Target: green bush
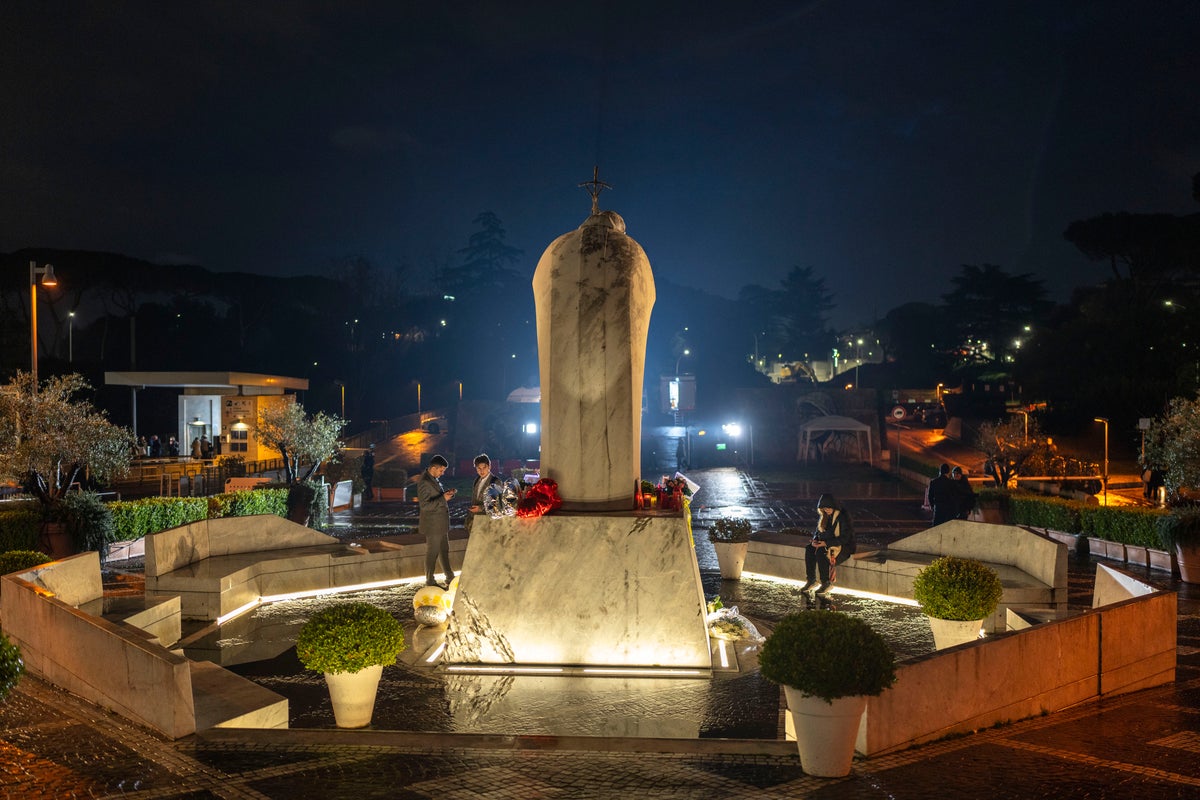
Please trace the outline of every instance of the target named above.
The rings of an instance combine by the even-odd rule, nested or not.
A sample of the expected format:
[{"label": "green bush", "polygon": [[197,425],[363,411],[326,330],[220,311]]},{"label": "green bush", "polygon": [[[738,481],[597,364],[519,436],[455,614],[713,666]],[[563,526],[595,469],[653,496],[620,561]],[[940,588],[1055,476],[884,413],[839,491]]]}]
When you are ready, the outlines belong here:
[{"label": "green bush", "polygon": [[192,522],[206,519],[208,514],[208,502],[206,498],[174,498],[153,497],[130,501],[115,501],[108,504],[113,516],[114,532],[114,541],[134,541],[147,535]]},{"label": "green bush", "polygon": [[749,521],[741,518],[721,517],[713,522],[708,529],[709,541],[725,543],[740,543],[749,541],[751,530],[751,525]]},{"label": "green bush", "polygon": [[937,559],[920,571],[914,581],[913,594],[925,614],[938,619],[967,621],[985,619],[996,610],[1002,595],[1002,585],[995,571],[978,561],[950,556],[945,556]]},{"label": "green bush", "polygon": [[1157,509],[1137,507],[1086,506],[1080,508],[1081,525],[1079,530],[1086,535],[1111,541],[1154,548],[1159,548],[1158,521],[1167,512]]},{"label": "green bush", "polygon": [[1170,513],[1159,516],[1156,521],[1159,540],[1164,550],[1173,551],[1177,544],[1189,545],[1200,542],[1200,507],[1190,506],[1181,506],[1173,509]]},{"label": "green bush", "polygon": [[389,613],[368,603],[354,602],[333,606],[318,612],[303,626],[296,642],[296,651],[302,665],[307,669],[322,673],[356,672],[374,665],[391,665],[406,647],[402,625]]},{"label": "green bush", "polygon": [[65,525],[78,552],[97,551],[103,564],[107,558],[109,545],[115,541],[113,513],[97,495],[90,492],[77,492],[72,491],[64,495],[55,505],[55,517]]},{"label": "green bush", "polygon": [[24,669],[24,663],[19,648],[7,638],[4,634],[0,633],[0,700],[4,699],[17,684]]},{"label": "green bush", "polygon": [[0,553],[0,575],[27,570],[35,566],[50,562],[51,558],[43,553],[32,550],[14,550]]},{"label": "green bush", "polygon": [[208,499],[208,518],[261,515],[268,514],[286,517],[287,505],[287,489],[279,487],[273,488],[260,487],[252,490],[221,493]]},{"label": "green bush", "polygon": [[5,502],[0,513],[0,552],[15,550],[32,550],[36,548],[43,519],[43,511],[38,501],[25,501]]},{"label": "green bush", "polygon": [[828,702],[841,697],[878,695],[895,682],[895,657],[884,639],[864,621],[840,612],[811,611],[786,615],[762,645],[759,661],[761,675],[773,682],[791,687],[807,695],[824,699]]},{"label": "green bush", "polygon": [[1042,496],[1028,493],[1013,493],[1008,502],[1009,521],[1014,524],[1073,533],[1077,533],[1081,528],[1080,517],[1081,503],[1072,501],[1057,497]]}]

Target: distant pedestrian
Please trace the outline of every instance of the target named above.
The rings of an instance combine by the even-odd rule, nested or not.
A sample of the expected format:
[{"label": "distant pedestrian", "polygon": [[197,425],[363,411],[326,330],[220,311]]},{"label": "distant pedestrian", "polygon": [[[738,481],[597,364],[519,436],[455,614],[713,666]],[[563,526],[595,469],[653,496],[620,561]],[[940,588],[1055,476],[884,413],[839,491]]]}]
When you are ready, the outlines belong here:
[{"label": "distant pedestrian", "polygon": [[938,475],[930,481],[927,491],[927,504],[932,508],[932,525],[936,526],[955,518],[957,513],[956,498],[950,476],[950,464],[944,463],[940,466]]},{"label": "distant pedestrian", "polygon": [[174,457],[178,457],[180,453],[179,443],[174,436],[170,436],[168,441],[167,448],[167,455]]},{"label": "distant pedestrian", "polygon": [[151,458],[159,458],[162,454],[162,447],[158,435],[151,435],[149,442],[149,448],[148,453]]},{"label": "distant pedestrian", "polygon": [[193,459],[200,459],[202,456],[202,446],[199,437],[195,437],[191,445],[191,455]]},{"label": "distant pedestrian", "polygon": [[364,483],[364,490],[363,495],[365,500],[369,502],[373,500],[373,481],[375,466],[375,444],[371,443],[368,447],[363,457],[360,469],[360,475]]},{"label": "distant pedestrian", "polygon": [[951,471],[951,483],[955,509],[954,518],[964,520],[968,519],[975,506],[975,495],[969,481],[966,477],[961,466],[955,466]]},{"label": "distant pedestrian", "polygon": [[204,459],[210,459],[213,454],[212,444],[206,435],[200,437],[200,445],[201,457]]}]

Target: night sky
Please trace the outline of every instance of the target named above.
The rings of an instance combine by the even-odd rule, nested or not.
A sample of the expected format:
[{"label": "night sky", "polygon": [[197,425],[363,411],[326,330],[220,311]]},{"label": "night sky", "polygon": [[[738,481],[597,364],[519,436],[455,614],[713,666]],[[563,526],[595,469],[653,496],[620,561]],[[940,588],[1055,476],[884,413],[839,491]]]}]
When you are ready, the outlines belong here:
[{"label": "night sky", "polygon": [[436,266],[454,265],[480,211],[498,214],[529,275],[546,245],[587,218],[591,200],[577,184],[591,178],[593,164],[612,187],[600,204],[621,214],[660,278],[732,297],[747,282],[774,287],[792,265],[812,267],[834,293],[839,326],[865,322],[910,299],[938,301],[961,264],[989,264],[1042,277],[1054,300],[1107,276],[1107,265],[1089,265],[1060,234],[1071,221],[1110,211],[1194,213],[1190,176],[1200,170],[1200,3],[1189,1],[984,2],[952,1],[489,3],[329,2],[10,2],[0,8],[0,251],[42,247],[106,250],[156,261],[280,275],[328,272],[350,256],[417,268],[416,290]]}]

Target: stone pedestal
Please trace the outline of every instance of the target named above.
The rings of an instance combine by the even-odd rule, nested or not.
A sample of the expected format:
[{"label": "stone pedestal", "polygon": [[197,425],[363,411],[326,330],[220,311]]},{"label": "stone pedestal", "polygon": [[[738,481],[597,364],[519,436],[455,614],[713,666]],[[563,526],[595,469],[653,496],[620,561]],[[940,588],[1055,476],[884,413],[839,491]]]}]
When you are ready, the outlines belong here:
[{"label": "stone pedestal", "polygon": [[469,541],[446,641],[445,662],[497,665],[550,665],[711,669],[705,602],[695,551],[684,516],[628,513],[619,515],[557,514],[532,519],[477,517]]}]

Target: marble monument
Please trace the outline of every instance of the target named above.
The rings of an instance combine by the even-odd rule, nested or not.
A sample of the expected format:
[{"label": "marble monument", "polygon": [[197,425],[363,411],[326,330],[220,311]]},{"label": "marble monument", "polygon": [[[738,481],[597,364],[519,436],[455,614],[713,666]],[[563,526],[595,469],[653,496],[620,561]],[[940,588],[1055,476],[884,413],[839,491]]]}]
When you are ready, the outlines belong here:
[{"label": "marble monument", "polygon": [[679,512],[634,511],[635,486],[640,477],[641,400],[649,317],[656,295],[649,262],[640,245],[628,236],[620,214],[599,210],[599,193],[608,186],[595,177],[585,185],[592,197],[592,212],[578,229],[557,238],[540,258],[534,277],[541,386],[542,476],[556,480],[564,509],[538,518],[478,516],[473,524],[445,643],[445,660],[449,669],[483,665],[527,666],[544,665],[610,669],[651,668],[710,675],[712,663],[705,618],[706,607],[689,521]]}]

